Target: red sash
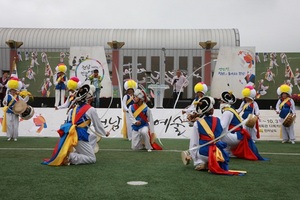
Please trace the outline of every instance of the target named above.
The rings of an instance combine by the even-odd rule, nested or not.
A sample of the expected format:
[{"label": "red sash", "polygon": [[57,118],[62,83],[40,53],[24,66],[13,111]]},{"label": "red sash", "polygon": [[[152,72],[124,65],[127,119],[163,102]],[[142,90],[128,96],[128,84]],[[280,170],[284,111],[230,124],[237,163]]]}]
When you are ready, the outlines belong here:
[{"label": "red sash", "polygon": [[[251,140],[251,137],[248,131],[243,128],[240,128],[240,127],[236,129],[236,131],[240,131],[240,133],[244,136],[242,140],[241,140],[236,148],[232,150],[233,155],[234,155],[239,158],[243,158],[249,160],[258,160],[257,156],[255,155],[251,149],[248,144],[248,140]],[[233,125],[230,125],[229,127],[230,129],[233,128]]]},{"label": "red sash", "polygon": [[[144,115],[146,114],[141,111],[138,115],[143,121],[148,122],[148,119],[146,115]],[[139,107],[137,104],[133,104],[134,110],[136,111]]]}]

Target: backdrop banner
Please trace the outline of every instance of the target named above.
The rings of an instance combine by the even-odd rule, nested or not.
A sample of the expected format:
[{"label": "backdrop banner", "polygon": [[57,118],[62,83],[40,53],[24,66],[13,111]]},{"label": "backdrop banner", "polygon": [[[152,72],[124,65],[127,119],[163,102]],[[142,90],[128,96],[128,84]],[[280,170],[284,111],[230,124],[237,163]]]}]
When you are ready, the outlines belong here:
[{"label": "backdrop banner", "polygon": [[[93,75],[94,70],[99,70],[99,75],[103,78],[101,84],[103,88],[102,88],[100,93],[100,97],[112,97],[112,85],[108,68],[105,51],[103,46],[80,47],[70,47],[70,52],[69,63],[72,68],[70,71],[70,77],[76,76],[80,79],[81,83],[86,83],[90,84],[89,76]],[[79,59],[78,63],[76,59]]]},{"label": "backdrop banner", "polygon": [[[19,136],[34,137],[58,137],[57,131],[67,118],[66,110],[54,110],[54,108],[34,108],[35,112],[34,116],[29,120],[21,120],[19,126]],[[155,126],[155,132],[158,138],[175,138],[182,139],[189,138],[192,133],[193,129],[186,120],[186,116],[181,114],[181,109],[152,109],[152,112]],[[261,110],[260,113],[259,125],[260,129],[261,140],[281,140],[280,135],[280,128],[281,126],[278,115],[272,110]],[[111,108],[107,113],[105,108],[97,108],[98,115],[103,118],[100,119],[107,131],[111,130],[111,134],[109,137],[121,138],[122,136],[121,132],[122,126],[122,112],[120,108]],[[296,140],[300,138],[300,123],[294,123]],[[214,115],[220,117],[221,113],[217,108]],[[3,112],[1,108],[0,115],[0,121],[2,121]],[[300,110],[296,111],[297,116],[300,116]],[[2,136],[6,136],[6,133],[2,133]],[[94,130],[93,126],[90,128]]]},{"label": "backdrop banner", "polygon": [[255,47],[220,47],[220,49],[212,81],[211,90],[211,95],[215,98],[220,98],[221,93],[225,91],[232,91],[234,95],[238,98],[243,98],[241,92],[244,88],[244,87],[249,85],[253,86],[255,83]]}]

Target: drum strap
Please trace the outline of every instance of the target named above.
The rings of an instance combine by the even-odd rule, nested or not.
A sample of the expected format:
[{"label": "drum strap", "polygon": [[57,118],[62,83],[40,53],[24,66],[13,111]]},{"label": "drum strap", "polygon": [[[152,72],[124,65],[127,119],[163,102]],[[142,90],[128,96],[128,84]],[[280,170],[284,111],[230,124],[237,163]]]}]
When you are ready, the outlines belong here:
[{"label": "drum strap", "polygon": [[133,97],[132,96],[128,96],[130,97],[126,102],[126,106],[128,106],[133,99]]},{"label": "drum strap", "polygon": [[243,107],[242,112],[244,112],[244,110],[252,103],[246,103]]},{"label": "drum strap", "polygon": [[228,107],[223,109],[225,110],[226,112],[226,110],[231,112],[237,117],[240,122],[242,122],[243,121],[240,116],[236,111],[235,109]]},{"label": "drum strap", "polygon": [[282,109],[283,105],[289,101],[291,99],[289,97],[287,98],[283,101],[280,103],[279,108]]},{"label": "drum strap", "polygon": [[65,77],[64,79],[65,75],[63,75],[58,77],[56,82],[58,83],[62,80],[65,81]]},{"label": "drum strap", "polygon": [[[205,131],[209,136],[212,140],[215,139],[215,136],[212,130],[213,129],[215,130],[216,126],[216,119],[214,116],[212,119],[212,129],[211,129],[207,123],[203,118],[199,120],[200,124],[201,124]],[[210,151],[209,149],[210,155],[208,156],[214,156],[217,162],[224,162],[225,160],[221,151],[221,150],[214,145],[213,145],[209,147]],[[211,148],[215,149],[214,150],[213,153],[211,152]],[[212,154],[214,155],[211,155]]]},{"label": "drum strap", "polygon": [[139,107],[138,106],[137,110],[135,106],[137,104],[134,104],[134,107],[136,110],[135,111],[133,114],[133,115],[136,119],[137,116],[140,116],[144,121],[148,122],[147,116],[143,113],[141,112],[148,106],[144,103]]},{"label": "drum strap", "polygon": [[200,124],[201,124],[205,131],[213,141],[214,137],[215,139],[215,137],[211,129],[208,125],[206,121],[202,118],[201,120],[200,118]]}]

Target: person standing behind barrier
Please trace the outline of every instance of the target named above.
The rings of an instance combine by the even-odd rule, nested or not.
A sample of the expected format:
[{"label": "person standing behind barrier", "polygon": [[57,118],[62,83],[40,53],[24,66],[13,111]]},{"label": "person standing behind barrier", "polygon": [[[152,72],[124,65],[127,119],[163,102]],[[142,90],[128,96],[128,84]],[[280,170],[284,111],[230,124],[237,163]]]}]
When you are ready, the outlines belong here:
[{"label": "person standing behind barrier", "polygon": [[227,144],[221,141],[216,141],[203,147],[197,148],[199,145],[203,145],[221,136],[223,130],[219,117],[213,117],[215,100],[211,97],[204,97],[200,99],[201,105],[196,108],[197,112],[199,113],[199,117],[194,124],[193,131],[191,134],[189,149],[189,152],[185,151],[187,160],[193,160],[195,168],[195,170],[199,171],[208,169],[211,173],[217,174],[230,175],[239,175],[239,172],[232,172],[228,171],[228,167],[229,157],[227,153],[224,149]]},{"label": "person standing behind barrier", "polygon": [[3,107],[3,100],[6,95],[6,91],[7,91],[6,85],[9,79],[9,72],[7,71],[2,71],[2,77],[0,79],[0,99],[1,107]]},{"label": "person standing behind barrier", "polygon": [[56,73],[53,77],[53,81],[55,86],[55,107],[59,107],[58,106],[63,104],[65,100],[65,94],[66,88],[67,78],[65,74],[67,70],[67,68],[65,64],[61,63],[56,67]]},{"label": "person standing behind barrier", "polygon": [[251,115],[255,117],[254,118],[250,120],[256,119],[256,121],[252,127],[247,125],[247,123],[244,127],[250,134],[254,144],[259,137],[259,131],[258,118],[260,113],[258,104],[254,101],[256,94],[256,90],[251,86],[247,86],[242,90],[242,94],[244,98],[244,99],[239,108],[237,111],[239,113],[243,112],[242,117],[244,120],[247,119],[250,114],[253,114]]},{"label": "person standing behind barrier", "polygon": [[235,103],[236,99],[232,92],[224,91],[221,95],[220,109],[222,114],[220,119],[223,130],[223,134],[227,134],[220,139],[228,145],[225,149],[231,157],[236,157],[249,160],[267,160],[260,156],[257,149],[256,145],[254,144],[248,131],[241,125],[230,132],[227,132],[234,127],[239,125],[243,121],[235,109],[230,106]]},{"label": "person standing behind barrier", "polygon": [[129,141],[131,141],[132,137],[132,126],[131,128],[132,123],[130,119],[129,111],[129,107],[134,104],[134,98],[133,96],[134,92],[137,88],[137,83],[133,80],[129,80],[124,83],[124,89],[126,90],[126,94],[124,96],[122,100],[123,116],[123,126],[121,132],[123,136],[123,138],[128,138]]},{"label": "person standing behind barrier", "polygon": [[55,107],[55,111],[56,110],[67,108],[69,107],[71,103],[75,98],[75,92],[81,85],[81,84],[80,80],[76,77],[71,77],[67,82],[67,87],[69,91],[69,94],[66,101],[61,105],[57,107]]},{"label": "person standing behind barrier", "polygon": [[172,80],[173,90],[173,103],[174,105],[176,101],[178,96],[179,96],[179,99],[182,99],[183,93],[183,88],[187,86],[189,83],[187,79],[183,76],[181,70],[178,69],[176,72],[176,74],[173,78]]},{"label": "person standing behind barrier", "polygon": [[95,102],[93,103],[95,108],[99,108],[100,104],[100,92],[102,87],[101,83],[103,79],[99,74],[98,68],[97,70],[96,68],[93,72],[93,73],[89,78],[91,85],[94,85],[96,89],[95,93],[94,94]]},{"label": "person standing behind barrier", "polygon": [[2,103],[6,106],[3,109],[4,115],[2,123],[2,132],[7,132],[7,140],[10,141],[12,140],[17,141],[18,136],[19,132],[18,133],[19,127],[19,115],[14,113],[14,107],[16,103],[20,100],[25,100],[20,96],[18,94],[18,90],[19,92],[22,86],[22,82],[17,78],[13,77],[7,83],[8,93],[5,97]]},{"label": "person standing behind barrier", "polygon": [[[282,138],[282,143],[285,143],[290,141],[292,144],[295,144],[295,140],[294,125],[293,121],[296,116],[295,108],[295,104],[293,99],[289,97],[292,93],[292,89],[289,85],[283,84],[277,89],[277,93],[280,97],[276,105],[276,113],[279,114],[280,120],[282,124],[281,128]],[[286,117],[291,114],[291,118],[288,120],[291,120],[291,123],[287,124],[284,125],[283,121],[287,120]]]}]

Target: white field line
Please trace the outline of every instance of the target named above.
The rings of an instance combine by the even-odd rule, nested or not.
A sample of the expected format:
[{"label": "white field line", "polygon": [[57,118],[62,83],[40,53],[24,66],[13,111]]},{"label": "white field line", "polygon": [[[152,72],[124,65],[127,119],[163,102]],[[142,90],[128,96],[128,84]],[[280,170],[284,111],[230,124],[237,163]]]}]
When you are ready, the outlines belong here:
[{"label": "white field line", "polygon": [[[52,148],[0,148],[0,152],[2,150],[8,150],[15,151],[13,150],[20,151],[51,151],[54,149]],[[259,152],[260,154],[271,155],[285,155],[296,156],[300,156],[300,153],[287,153],[269,152]],[[134,150],[128,149],[100,149],[99,151],[123,152],[129,152]],[[161,150],[156,152],[171,152],[178,153],[182,152],[182,150]],[[145,152],[143,151],[135,151],[138,152]],[[154,152],[156,151],[151,151]]]}]

